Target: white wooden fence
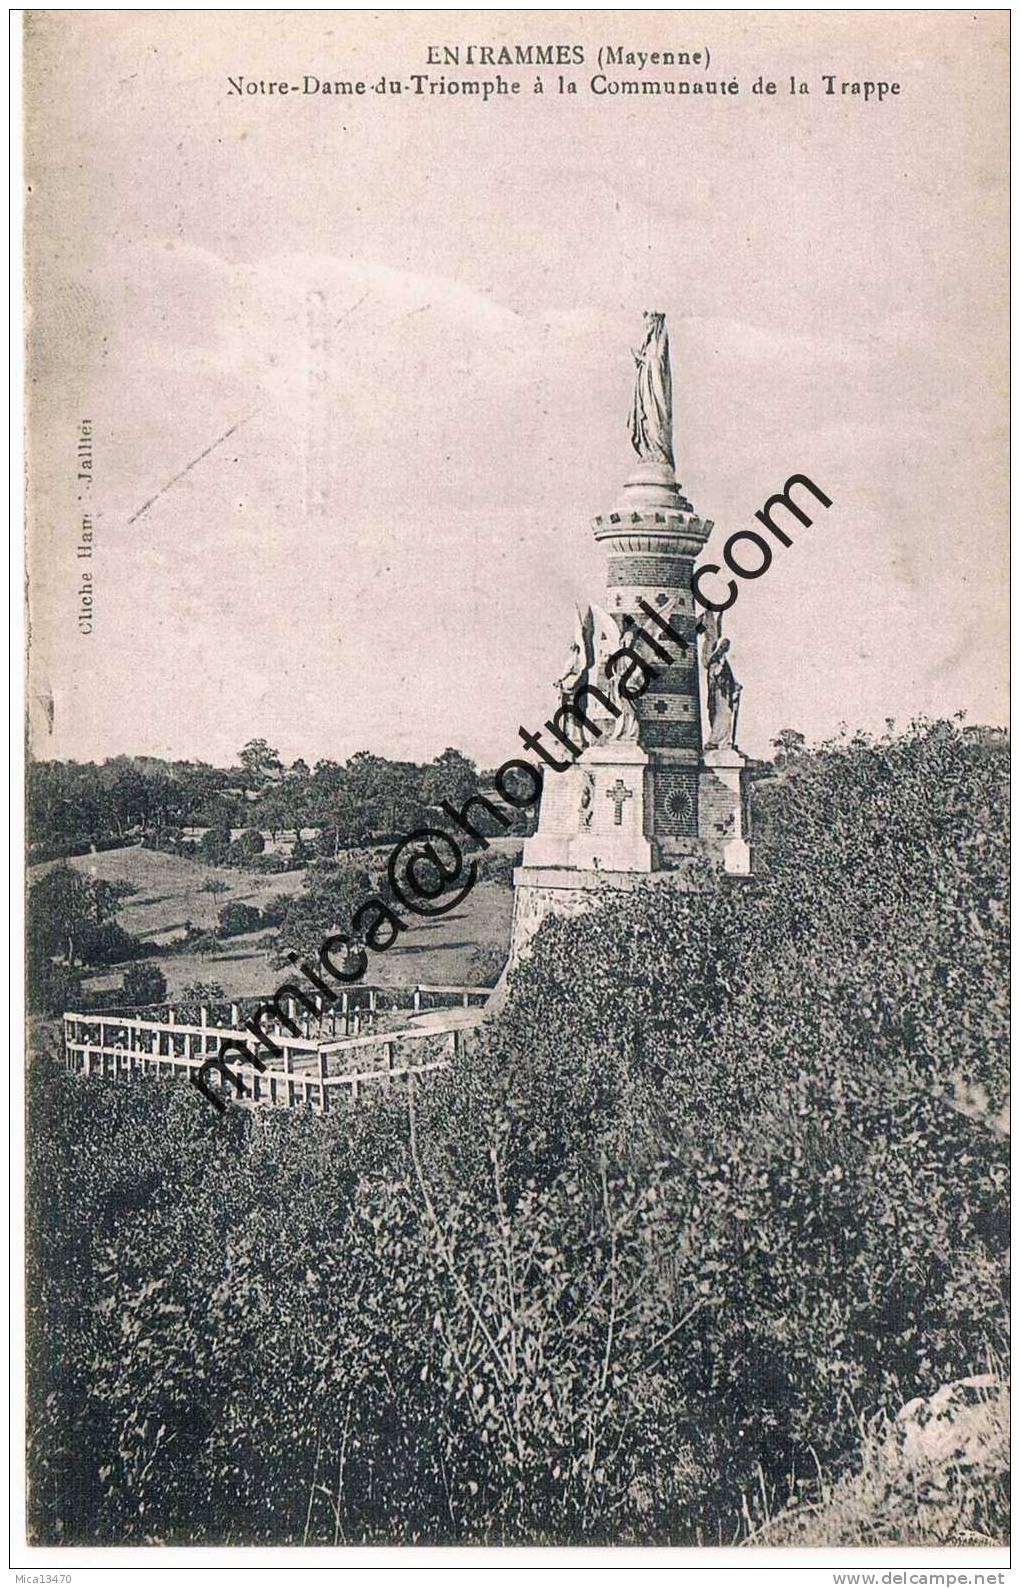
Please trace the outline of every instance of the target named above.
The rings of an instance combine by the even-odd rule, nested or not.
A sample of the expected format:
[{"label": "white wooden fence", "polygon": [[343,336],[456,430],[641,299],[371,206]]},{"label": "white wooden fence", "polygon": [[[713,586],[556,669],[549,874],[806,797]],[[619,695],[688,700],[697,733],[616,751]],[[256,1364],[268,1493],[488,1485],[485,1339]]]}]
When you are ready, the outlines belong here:
[{"label": "white wooden fence", "polygon": [[[462,1012],[483,1005],[492,989],[475,987],[441,987],[422,984],[412,989],[360,989],[368,997],[359,1010],[347,1002],[328,1019],[335,1032],[339,1017],[346,1031],[342,1036],[322,1030],[321,1015],[317,1036],[309,1031],[317,1019],[306,1012],[303,1022],[294,1009],[290,1017],[303,1033],[297,1036],[278,1022],[265,1022],[262,1029],[280,1052],[274,1056],[259,1048],[256,1038],[242,1027],[240,1006],[231,1005],[229,1025],[213,1024],[207,1008],[201,1007],[197,1024],[177,1018],[172,1008],[161,1018],[115,1010],[87,1013],[71,1011],[64,1014],[64,1059],[67,1068],[87,1075],[118,1079],[148,1075],[160,1079],[187,1079],[218,1054],[222,1043],[232,1040],[248,1043],[268,1065],[261,1072],[234,1049],[228,1052],[224,1062],[243,1082],[247,1093],[239,1094],[212,1069],[204,1081],[225,1098],[252,1106],[310,1106],[326,1114],[339,1091],[353,1101],[387,1092],[396,1084],[445,1067],[458,1055],[465,1028],[475,1023]],[[441,996],[449,1000],[429,1026],[408,1026],[359,1034],[360,1016],[379,1014],[380,993],[389,1001],[396,994],[409,997],[405,1007],[419,1014],[427,997]],[[456,998],[457,1015],[449,1007],[450,998]]]}]

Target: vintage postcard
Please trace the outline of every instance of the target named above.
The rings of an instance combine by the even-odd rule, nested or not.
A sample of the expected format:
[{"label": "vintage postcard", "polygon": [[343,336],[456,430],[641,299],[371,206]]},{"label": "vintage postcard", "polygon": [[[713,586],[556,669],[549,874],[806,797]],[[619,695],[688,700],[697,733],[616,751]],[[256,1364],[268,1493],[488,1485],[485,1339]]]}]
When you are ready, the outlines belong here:
[{"label": "vintage postcard", "polygon": [[923,1557],[994,1583],[1008,1560],[1007,452],[1007,11],[418,11],[37,10],[22,20],[27,615],[25,1196],[25,1399],[13,1548],[20,1581],[70,1582],[76,1569],[500,1563],[633,1563],[739,1576],[779,1561],[824,1580],[863,1549],[883,1582]]}]

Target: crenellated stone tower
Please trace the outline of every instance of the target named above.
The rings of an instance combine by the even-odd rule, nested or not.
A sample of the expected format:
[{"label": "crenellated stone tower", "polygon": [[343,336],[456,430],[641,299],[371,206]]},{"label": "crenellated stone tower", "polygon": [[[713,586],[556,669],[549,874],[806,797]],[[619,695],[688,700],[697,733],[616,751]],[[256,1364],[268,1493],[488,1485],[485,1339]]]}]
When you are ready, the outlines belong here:
[{"label": "crenellated stone tower", "polygon": [[516,871],[511,960],[523,950],[546,913],[574,915],[603,899],[607,891],[629,889],[672,875],[675,884],[697,888],[715,869],[746,877],[752,869],[747,833],[746,758],[735,745],[739,694],[717,617],[696,605],[692,593],[693,568],[713,526],[699,517],[676,479],[672,440],[671,372],[664,315],[648,314],[629,423],[638,460],[611,511],[594,519],[594,538],[608,553],[605,603],[579,615],[570,665],[558,684],[564,704],[586,683],[613,695],[605,658],[623,644],[638,653],[655,673],[635,702],[616,717],[600,716],[598,700],[583,702],[599,732],[579,726],[573,742],[583,748],[568,770],[546,772],[537,831],[525,844],[523,863]]}]

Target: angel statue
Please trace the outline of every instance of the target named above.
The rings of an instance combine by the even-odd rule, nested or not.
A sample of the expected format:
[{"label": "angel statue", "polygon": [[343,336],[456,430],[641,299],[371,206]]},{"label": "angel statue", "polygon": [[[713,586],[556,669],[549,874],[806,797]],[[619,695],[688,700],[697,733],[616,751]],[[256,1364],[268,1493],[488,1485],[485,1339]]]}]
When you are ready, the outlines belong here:
[{"label": "angel statue", "polygon": [[637,367],[634,390],[629,420],[632,443],[641,460],[666,464],[672,469],[674,465],[672,433],[672,393],[668,335],[663,314],[646,312],[644,340],[641,347],[634,355]]},{"label": "angel statue", "polygon": [[714,612],[706,612],[700,626],[703,634],[703,662],[706,668],[707,682],[706,692],[709,729],[704,749],[736,749],[736,730],[742,686],[737,682],[728,658],[731,641],[721,636],[721,616]]},{"label": "angel statue", "polygon": [[606,664],[622,647],[621,631],[615,618],[594,603],[591,608],[593,657],[591,679],[607,698],[611,709],[608,715],[593,707],[591,715],[600,719],[606,730],[607,739],[613,741],[633,741],[638,739],[639,724],[634,702],[621,691],[621,678],[625,679],[633,666],[623,668],[622,674],[617,670],[610,671]]},{"label": "angel statue", "polygon": [[568,664],[563,676],[555,681],[555,685],[565,703],[585,681],[591,662],[591,641],[592,619],[590,610],[583,616],[579,608],[575,608],[575,629]]}]

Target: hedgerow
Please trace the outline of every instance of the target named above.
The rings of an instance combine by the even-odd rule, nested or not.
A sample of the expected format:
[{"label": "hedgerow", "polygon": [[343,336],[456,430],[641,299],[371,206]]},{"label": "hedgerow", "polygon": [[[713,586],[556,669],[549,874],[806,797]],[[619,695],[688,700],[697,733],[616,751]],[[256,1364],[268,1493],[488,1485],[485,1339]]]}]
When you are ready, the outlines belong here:
[{"label": "hedgerow", "polygon": [[852,1463],[861,1419],[978,1369],[1001,1345],[1005,1276],[1005,751],[994,737],[922,723],[898,739],[844,741],[795,758],[758,787],[761,876],[690,895],[660,884],[571,922],[548,922],[513,977],[506,1005],[452,1069],[419,1091],[413,1112],[398,1098],[323,1118],[295,1113],[213,1116],[188,1089],[157,1083],[103,1084],[33,1064],[30,1121],[30,1441],[33,1527],[39,1539],[81,1542],[731,1542],[754,1511],[743,1495]]}]

